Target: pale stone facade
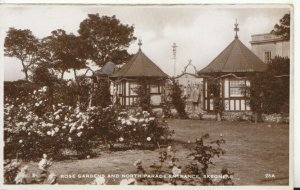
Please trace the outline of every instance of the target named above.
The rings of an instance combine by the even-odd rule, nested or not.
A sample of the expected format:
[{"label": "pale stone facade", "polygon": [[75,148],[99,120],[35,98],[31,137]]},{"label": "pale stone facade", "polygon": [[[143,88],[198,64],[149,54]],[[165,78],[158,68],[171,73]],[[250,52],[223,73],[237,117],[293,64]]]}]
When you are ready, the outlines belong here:
[{"label": "pale stone facade", "polygon": [[250,41],[251,47],[251,49],[255,55],[257,55],[263,62],[268,63],[276,56],[286,57],[290,57],[290,43],[291,42],[282,40],[281,37],[268,33],[264,34],[257,34],[250,36],[252,37],[252,41]]}]

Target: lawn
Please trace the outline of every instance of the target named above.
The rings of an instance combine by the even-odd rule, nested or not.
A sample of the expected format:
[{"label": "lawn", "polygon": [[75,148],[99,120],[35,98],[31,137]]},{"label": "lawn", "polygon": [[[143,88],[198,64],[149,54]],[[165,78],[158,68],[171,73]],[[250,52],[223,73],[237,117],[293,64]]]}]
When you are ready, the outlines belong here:
[{"label": "lawn", "polygon": [[[188,141],[194,142],[196,138],[205,133],[209,133],[212,140],[219,138],[221,133],[226,142],[223,148],[227,153],[219,158],[214,159],[215,166],[211,166],[209,170],[209,174],[220,174],[221,167],[228,167],[234,174],[233,182],[237,185],[288,185],[289,173],[289,126],[286,124],[271,124],[269,123],[255,124],[247,122],[222,122],[194,120],[173,120],[169,120],[170,127],[175,130],[174,141],[172,146],[178,148],[177,156],[182,167],[190,161],[185,157],[190,151]],[[158,150],[128,150],[126,151],[102,151],[98,157],[84,160],[67,160],[58,162],[54,162],[50,169],[59,176],[58,181],[59,184],[85,184],[90,182],[94,179],[86,177],[79,179],[78,174],[135,174],[136,170],[132,163],[137,159],[141,159],[146,170],[158,159]],[[111,184],[117,184],[121,179],[114,176],[106,180]],[[28,163],[34,172],[37,167],[37,162]],[[270,174],[272,178],[266,178],[265,174]],[[68,178],[62,178],[62,175],[69,175]],[[74,179],[73,174],[76,176]]]}]

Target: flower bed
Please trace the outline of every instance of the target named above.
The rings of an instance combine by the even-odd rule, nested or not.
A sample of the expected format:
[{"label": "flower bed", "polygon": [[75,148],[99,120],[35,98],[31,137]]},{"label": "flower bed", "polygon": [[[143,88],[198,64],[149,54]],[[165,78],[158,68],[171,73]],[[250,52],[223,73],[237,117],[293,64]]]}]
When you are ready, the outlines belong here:
[{"label": "flower bed", "polygon": [[22,102],[17,98],[12,99],[6,98],[4,109],[4,120],[5,158],[11,158],[20,157],[24,159],[31,160],[37,159],[44,153],[55,159],[63,159],[67,150],[84,157],[92,155],[92,149],[102,143],[108,145],[113,148],[115,144],[123,144],[126,148],[146,147],[151,145],[153,147],[162,143],[167,143],[173,133],[169,130],[167,122],[159,120],[151,116],[148,112],[144,111],[129,114],[125,109],[121,112],[110,106],[106,108],[96,107],[91,107],[84,111],[80,110],[79,107],[73,107],[62,104],[50,105],[45,94],[47,91],[47,87],[43,87],[29,95],[26,102],[23,97]]}]

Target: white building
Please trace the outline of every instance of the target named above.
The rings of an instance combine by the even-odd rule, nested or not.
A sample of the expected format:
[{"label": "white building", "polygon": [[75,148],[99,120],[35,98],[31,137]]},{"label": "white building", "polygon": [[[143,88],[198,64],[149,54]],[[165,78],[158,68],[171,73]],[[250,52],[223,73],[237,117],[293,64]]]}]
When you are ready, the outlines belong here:
[{"label": "white building", "polygon": [[279,36],[273,35],[275,34],[266,33],[264,34],[257,34],[250,36],[252,37],[252,41],[250,41],[251,47],[252,52],[260,58],[263,62],[268,63],[276,56],[286,57],[290,57],[290,43],[289,41],[285,41]]}]

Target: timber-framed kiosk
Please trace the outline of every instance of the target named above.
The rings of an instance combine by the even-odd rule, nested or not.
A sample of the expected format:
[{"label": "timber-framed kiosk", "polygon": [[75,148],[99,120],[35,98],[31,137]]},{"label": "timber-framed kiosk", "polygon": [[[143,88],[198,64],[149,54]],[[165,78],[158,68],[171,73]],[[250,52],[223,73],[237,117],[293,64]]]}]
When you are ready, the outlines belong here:
[{"label": "timber-framed kiosk", "polygon": [[265,72],[268,66],[264,63],[249,49],[239,40],[237,32],[239,31],[238,25],[236,22],[234,27],[235,35],[234,40],[207,66],[198,72],[198,75],[203,78],[203,109],[209,112],[215,111],[214,106],[214,96],[210,90],[212,85],[210,81],[215,80],[219,84],[220,90],[220,101],[224,112],[237,111],[250,111],[249,100],[243,92],[243,87],[251,85],[248,77],[254,76],[258,73]]},{"label": "timber-framed kiosk", "polygon": [[139,39],[139,49],[137,53],[131,58],[129,62],[125,64],[122,68],[111,76],[110,79],[113,80],[116,91],[117,101],[120,106],[125,107],[135,106],[135,104],[138,99],[138,95],[136,92],[137,87],[139,86],[141,81],[147,81],[147,85],[148,93],[150,93],[150,99],[151,105],[155,107],[159,107],[164,101],[164,88],[166,80],[169,76],[165,73],[152,61],[142,52],[141,47],[142,43]]}]

